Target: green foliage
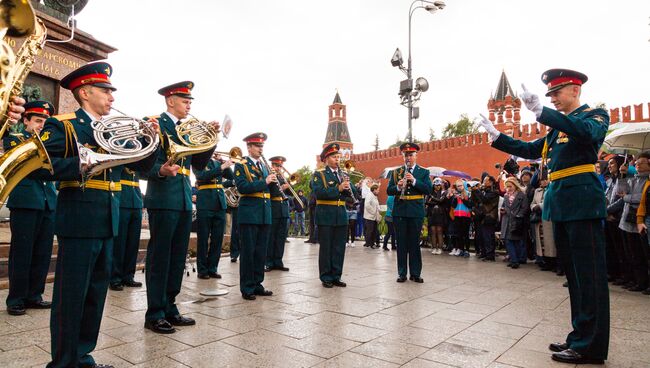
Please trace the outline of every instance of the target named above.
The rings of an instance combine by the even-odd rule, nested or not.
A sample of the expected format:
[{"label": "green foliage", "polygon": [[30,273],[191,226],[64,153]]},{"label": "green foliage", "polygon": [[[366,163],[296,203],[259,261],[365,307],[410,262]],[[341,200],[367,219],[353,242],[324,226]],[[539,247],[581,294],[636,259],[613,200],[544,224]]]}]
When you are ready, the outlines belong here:
[{"label": "green foliage", "polygon": [[443,130],[442,138],[457,137],[478,132],[478,127],[474,125],[474,124],[467,114],[461,114],[459,120],[454,123],[448,123]]},{"label": "green foliage", "polygon": [[306,198],[309,198],[311,191],[310,186],[310,182],[313,172],[313,170],[308,166],[304,166],[297,171],[297,172],[301,179],[293,186],[297,194],[298,190],[302,190]]},{"label": "green foliage", "polygon": [[[398,135],[396,138],[396,142],[388,147],[389,148],[393,148],[398,147],[402,144],[407,142],[406,136],[404,139],[401,139]],[[413,142],[419,144],[423,142],[415,137],[413,137]]]},{"label": "green foliage", "polygon": [[438,139],[435,132],[433,128],[430,128],[429,131],[429,141],[433,141]]}]

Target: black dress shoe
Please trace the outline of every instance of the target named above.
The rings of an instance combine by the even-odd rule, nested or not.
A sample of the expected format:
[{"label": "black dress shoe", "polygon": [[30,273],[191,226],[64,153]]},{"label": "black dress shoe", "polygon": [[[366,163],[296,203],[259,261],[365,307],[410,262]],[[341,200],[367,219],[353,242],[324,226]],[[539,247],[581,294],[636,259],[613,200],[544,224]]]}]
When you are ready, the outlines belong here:
[{"label": "black dress shoe", "polygon": [[142,287],[143,284],[141,282],[133,281],[135,280],[131,280],[123,282],[123,286],[128,287]]},{"label": "black dress shoe", "polygon": [[264,272],[270,272],[272,269],[270,266],[264,266]]},{"label": "black dress shoe", "polygon": [[223,277],[221,275],[215,272],[213,273],[209,273],[209,278],[213,278],[220,279]]},{"label": "black dress shoe", "polygon": [[518,269],[520,265],[520,263],[513,263],[511,267],[513,269]]},{"label": "black dress shoe", "polygon": [[557,352],[552,354],[552,359],[559,362],[574,364],[604,364],[604,359],[598,359],[590,358],[583,356],[577,352],[571,349],[567,349],[563,351]]},{"label": "black dress shoe", "polygon": [[422,278],[420,277],[412,277],[412,279],[411,280],[417,283],[422,283],[424,282]]},{"label": "black dress shoe", "polygon": [[638,285],[632,288],[629,288],[628,291],[635,292],[641,292],[645,290],[646,288],[647,287],[639,286]]},{"label": "black dress shoe", "polygon": [[389,248],[385,246],[382,248],[384,251],[389,251]]},{"label": "black dress shoe", "polygon": [[568,287],[569,286],[568,281],[565,281],[562,286],[564,287]]},{"label": "black dress shoe", "polygon": [[486,257],[481,260],[484,262],[495,262],[495,258],[493,257]]},{"label": "black dress shoe", "polygon": [[331,282],[322,282],[323,287],[327,288],[331,288],[333,287],[333,283]]},{"label": "black dress shoe", "polygon": [[646,295],[650,295],[650,288],[647,289],[643,291],[642,290],[642,294]]},{"label": "black dress shoe", "polygon": [[109,284],[109,288],[114,291],[121,291],[123,290],[123,286],[120,284]]},{"label": "black dress shoe", "polygon": [[165,319],[160,319],[155,321],[145,321],[144,327],[154,332],[162,334],[170,334],[176,331],[174,327]]},{"label": "black dress shoe", "polygon": [[399,283],[404,283],[406,280],[406,276],[399,276],[396,281]]},{"label": "black dress shoe", "polygon": [[280,266],[279,267],[275,267],[276,270],[285,271],[289,271],[290,269],[288,267]]},{"label": "black dress shoe", "polygon": [[184,317],[179,314],[171,317],[166,317],[165,319],[171,324],[175,326],[188,326],[195,325],[196,323],[194,319],[188,317]]},{"label": "black dress shoe", "polygon": [[242,294],[242,298],[246,300],[255,300],[256,298],[257,297],[253,294]]},{"label": "black dress shoe", "polygon": [[24,315],[26,312],[26,310],[24,306],[8,306],[7,309],[8,314],[15,316]]},{"label": "black dress shoe", "polygon": [[236,263],[237,262],[237,258],[231,258],[231,263]]},{"label": "black dress shoe", "polygon": [[91,366],[89,367],[91,368],[116,368],[112,365],[104,364],[95,364]]},{"label": "black dress shoe", "polygon": [[27,302],[25,306],[28,309],[50,309],[52,303],[48,301],[40,300],[42,301],[34,302]]},{"label": "black dress shoe", "polygon": [[339,287],[346,287],[347,285],[346,283],[339,280],[336,280],[332,282],[333,285]]},{"label": "black dress shoe", "polygon": [[254,294],[258,296],[269,296],[273,295],[273,292],[269,290],[265,289],[261,289],[263,290],[255,290]]},{"label": "black dress shoe", "polygon": [[207,274],[203,274],[199,273],[197,276],[197,278],[202,279],[208,279],[211,277]]},{"label": "black dress shoe", "polygon": [[554,352],[560,352],[569,349],[569,345],[566,342],[562,343],[557,342],[555,343],[551,343],[549,346],[549,350],[553,351]]}]

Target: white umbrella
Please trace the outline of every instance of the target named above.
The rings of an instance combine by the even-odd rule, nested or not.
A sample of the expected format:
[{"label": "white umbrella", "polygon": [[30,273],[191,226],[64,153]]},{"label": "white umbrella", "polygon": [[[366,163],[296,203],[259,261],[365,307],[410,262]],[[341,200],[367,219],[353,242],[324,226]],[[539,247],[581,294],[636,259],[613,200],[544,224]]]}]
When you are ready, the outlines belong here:
[{"label": "white umbrella", "polygon": [[391,171],[398,168],[403,165],[399,165],[401,166],[388,167],[383,170],[379,177],[380,178],[387,179]]},{"label": "white umbrella", "polygon": [[446,169],[442,167],[432,166],[425,169],[429,170],[430,176],[439,177],[443,176],[446,174],[443,172],[447,171]]},{"label": "white umbrella", "polygon": [[612,131],[605,138],[603,145],[608,151],[615,153],[622,153],[626,151],[641,151],[650,149],[650,123],[619,123],[624,125]]}]

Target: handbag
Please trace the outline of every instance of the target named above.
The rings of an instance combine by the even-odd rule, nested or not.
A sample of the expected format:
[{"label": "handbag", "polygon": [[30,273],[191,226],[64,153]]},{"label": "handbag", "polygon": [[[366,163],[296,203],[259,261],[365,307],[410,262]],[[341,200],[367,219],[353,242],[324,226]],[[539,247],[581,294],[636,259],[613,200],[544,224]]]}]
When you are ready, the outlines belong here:
[{"label": "handbag", "polygon": [[625,222],[636,224],[637,222],[637,213],[638,207],[634,207],[630,205],[627,213],[625,217]]},{"label": "handbag", "polygon": [[530,214],[530,223],[538,223],[542,221],[541,211],[536,210],[532,210]]}]

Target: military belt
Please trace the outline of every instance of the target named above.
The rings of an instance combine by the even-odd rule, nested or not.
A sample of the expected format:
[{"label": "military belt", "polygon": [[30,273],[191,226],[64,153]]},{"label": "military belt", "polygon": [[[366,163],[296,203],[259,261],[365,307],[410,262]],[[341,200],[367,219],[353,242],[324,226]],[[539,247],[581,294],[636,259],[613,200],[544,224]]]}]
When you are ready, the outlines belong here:
[{"label": "military belt", "polygon": [[120,184],[123,185],[134,187],[140,187],[139,182],[126,180],[120,180]]},{"label": "military belt", "polygon": [[345,201],[337,200],[317,200],[316,203],[318,205],[324,205],[341,206],[345,206]]},{"label": "military belt", "polygon": [[214,189],[223,189],[223,185],[221,184],[208,184],[204,185],[199,185],[198,188],[199,190]]},{"label": "military belt", "polygon": [[280,196],[278,197],[271,197],[272,202],[273,201],[280,202],[284,201],[284,198]]},{"label": "military belt", "polygon": [[423,199],[424,197],[424,195],[406,195],[402,196],[399,196],[398,199],[405,200],[416,200]]},{"label": "military belt", "polygon": [[[121,183],[119,182],[105,181],[92,179],[88,180],[84,183],[84,188],[94,189],[113,192],[121,191]],[[60,181],[60,189],[67,188],[77,188],[81,187],[81,182],[77,181]]]},{"label": "military belt", "polygon": [[591,173],[591,172],[595,173],[595,169],[594,164],[585,164],[583,165],[579,165],[559,170],[553,172],[549,172],[549,180],[554,181],[565,178],[571,176],[583,173]]},{"label": "military belt", "polygon": [[271,197],[270,194],[271,193],[259,192],[255,192],[257,193],[241,194],[239,195],[242,197],[248,197],[263,198],[267,199]]},{"label": "military belt", "polygon": [[190,170],[186,168],[182,167],[178,172],[179,173],[186,176],[190,176]]}]

